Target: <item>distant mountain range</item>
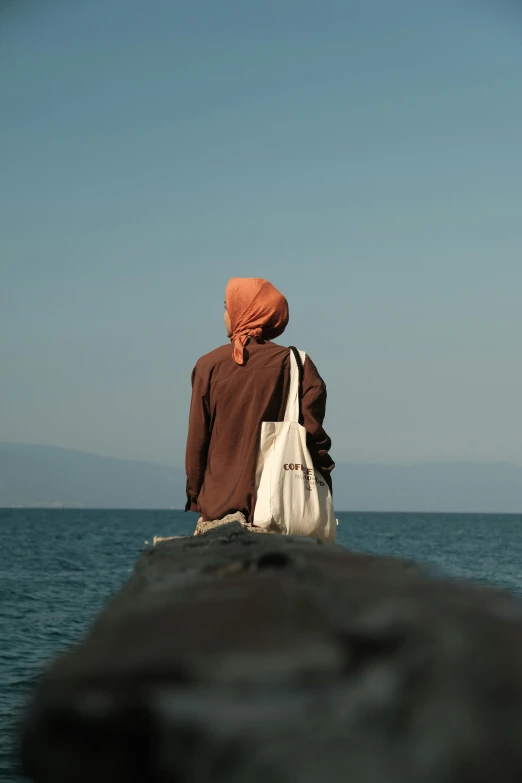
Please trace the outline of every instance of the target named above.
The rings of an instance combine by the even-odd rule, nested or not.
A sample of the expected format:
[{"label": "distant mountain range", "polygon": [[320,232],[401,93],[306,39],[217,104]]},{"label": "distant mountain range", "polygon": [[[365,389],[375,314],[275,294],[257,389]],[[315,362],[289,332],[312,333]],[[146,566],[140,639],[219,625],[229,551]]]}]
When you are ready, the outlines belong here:
[{"label": "distant mountain range", "polygon": [[55,447],[0,443],[0,506],[46,506],[55,505],[106,508],[181,508],[185,502],[185,477],[182,471],[158,464],[103,457],[83,452]]},{"label": "distant mountain range", "polygon": [[[0,506],[51,506],[113,508],[183,508],[185,501],[185,476],[182,470],[159,464],[103,457],[58,447],[0,443]],[[337,510],[445,512],[522,513],[522,467],[509,463],[442,462],[405,465],[381,464],[338,464],[334,472],[334,502]]]}]

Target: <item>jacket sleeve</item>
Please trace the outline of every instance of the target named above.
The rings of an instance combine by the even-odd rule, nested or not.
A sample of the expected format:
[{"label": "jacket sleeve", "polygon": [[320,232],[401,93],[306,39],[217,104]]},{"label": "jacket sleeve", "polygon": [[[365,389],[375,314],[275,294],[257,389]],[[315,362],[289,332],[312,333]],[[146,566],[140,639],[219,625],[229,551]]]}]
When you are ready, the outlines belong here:
[{"label": "jacket sleeve", "polygon": [[336,465],[328,453],[331,447],[331,439],[322,427],[325,414],[327,394],[326,387],[314,364],[307,355],[304,364],[301,411],[302,423],[307,432],[307,445],[315,466],[320,470],[332,491],[331,472]]},{"label": "jacket sleeve", "polygon": [[210,440],[210,420],[208,386],[199,373],[197,364],[192,373],[192,394],[190,410],[185,462],[187,479],[186,491],[187,499],[185,511],[198,511],[197,501],[204,479],[207,462],[208,448]]}]

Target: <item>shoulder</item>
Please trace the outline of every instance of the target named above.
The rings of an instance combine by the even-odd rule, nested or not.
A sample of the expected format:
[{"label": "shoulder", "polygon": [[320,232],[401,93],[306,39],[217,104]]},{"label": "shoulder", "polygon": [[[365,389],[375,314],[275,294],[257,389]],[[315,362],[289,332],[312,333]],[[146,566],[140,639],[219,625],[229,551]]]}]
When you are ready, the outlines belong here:
[{"label": "shoulder", "polygon": [[306,351],[302,349],[298,346],[293,346],[296,347],[300,354],[305,356],[304,365],[305,370],[307,369],[311,372],[315,374],[319,375],[317,368],[314,362]]},{"label": "shoulder", "polygon": [[326,385],[315,364],[307,353],[304,364],[304,369],[305,385],[318,387],[325,390],[326,389]]},{"label": "shoulder", "polygon": [[216,366],[232,359],[232,347],[230,343],[227,343],[200,357],[196,363],[193,372],[203,377],[210,375],[212,371]]}]

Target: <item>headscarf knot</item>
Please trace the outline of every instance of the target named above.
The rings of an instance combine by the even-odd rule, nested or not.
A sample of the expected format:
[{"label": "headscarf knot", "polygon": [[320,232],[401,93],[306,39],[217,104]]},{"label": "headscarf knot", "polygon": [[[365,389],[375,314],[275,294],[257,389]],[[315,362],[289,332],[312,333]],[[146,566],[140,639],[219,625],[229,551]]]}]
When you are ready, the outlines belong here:
[{"label": "headscarf knot", "polygon": [[269,282],[261,278],[232,278],[229,282],[226,289],[226,305],[231,323],[233,350],[233,359],[242,366],[245,362],[244,348],[250,338],[259,339],[273,339],[282,334],[288,323],[289,315],[287,299]]}]

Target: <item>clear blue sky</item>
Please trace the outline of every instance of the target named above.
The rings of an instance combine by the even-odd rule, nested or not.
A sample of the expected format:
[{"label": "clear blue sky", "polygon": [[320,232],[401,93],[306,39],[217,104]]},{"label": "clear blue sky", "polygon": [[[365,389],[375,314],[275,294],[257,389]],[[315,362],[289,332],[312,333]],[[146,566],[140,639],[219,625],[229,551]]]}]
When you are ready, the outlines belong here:
[{"label": "clear blue sky", "polygon": [[0,439],[68,446],[109,455],[183,464],[191,369],[198,356],[225,342],[222,326],[224,287],[229,276],[265,276],[289,297],[292,319],[285,340],[307,351],[318,365],[330,391],[327,421],[336,460],[418,462],[431,459],[522,460],[522,14],[514,2],[450,0],[263,0],[108,0],[37,2],[21,0],[0,9],[1,186],[0,191]]}]

